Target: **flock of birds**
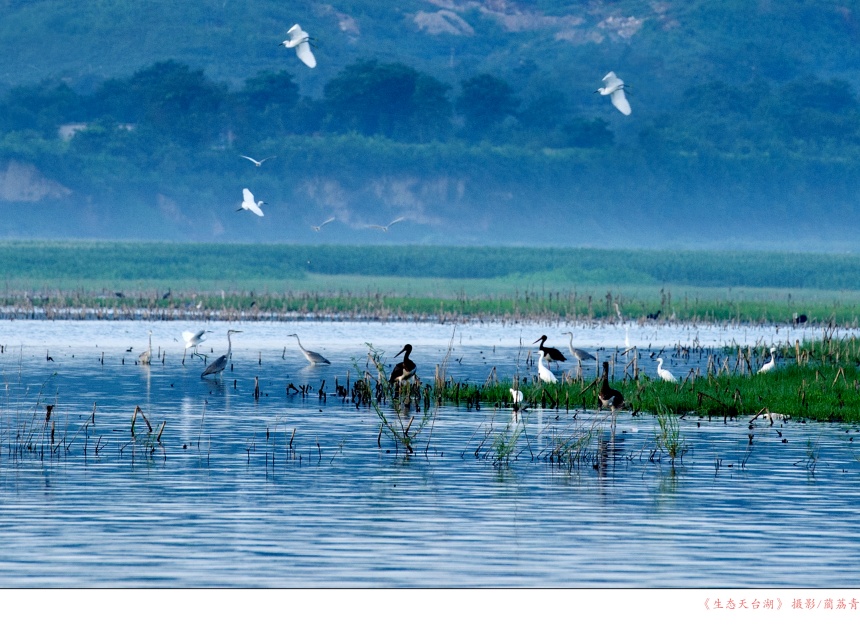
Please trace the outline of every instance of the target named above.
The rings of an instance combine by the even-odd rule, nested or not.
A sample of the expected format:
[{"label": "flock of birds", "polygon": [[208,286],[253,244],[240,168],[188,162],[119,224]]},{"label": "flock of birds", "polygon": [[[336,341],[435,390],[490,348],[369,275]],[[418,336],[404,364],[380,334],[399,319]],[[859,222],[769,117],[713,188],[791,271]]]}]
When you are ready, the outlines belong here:
[{"label": "flock of birds", "polygon": [[[538,344],[538,378],[540,382],[551,384],[559,380],[546,363],[557,363],[566,362],[567,358],[559,349],[545,345],[548,335],[543,335],[533,342]],[[601,386],[597,393],[601,408],[607,408],[615,412],[624,406],[624,395],[609,385],[609,361],[602,361]],[[395,365],[389,377],[389,384],[396,384],[408,381],[416,375],[417,365],[411,358],[413,348],[411,344],[406,344],[394,357],[403,355],[403,360]],[[241,330],[229,329],[227,333],[228,348],[227,352],[208,364],[202,373],[201,378],[212,376],[218,377],[226,368],[232,358],[232,335],[242,333]],[[206,334],[213,333],[209,330],[201,330],[197,332],[186,331],[182,333],[184,344],[183,365],[188,351],[192,349],[192,356],[200,357],[205,363],[206,358],[197,351]],[[297,333],[287,335],[295,337],[300,351],[311,366],[332,364],[324,356],[303,346]],[[597,361],[596,357],[584,350],[573,346],[573,332],[565,332],[569,337],[568,343],[570,354],[576,358],[580,365],[586,360]],[[677,378],[667,369],[663,367],[664,358],[657,357],[657,373],[659,378],[667,382],[677,382]],[[758,374],[770,372],[776,367],[776,347],[770,347],[770,359],[757,370]],[[149,330],[148,350],[139,354],[139,362],[142,366],[151,364],[152,348],[152,330]],[[510,388],[513,402],[516,406],[523,401],[523,394],[518,388]],[[53,360],[48,354],[47,360]]]},{"label": "flock of birds", "polygon": [[[317,62],[311,47],[312,37],[298,24],[294,24],[287,32],[288,38],[278,44],[288,49],[294,49],[298,58],[309,68],[316,68]],[[610,71],[602,80],[603,86],[594,92],[609,96],[612,103],[623,115],[629,116],[632,110],[624,92],[630,87],[622,81],[614,72]],[[261,206],[266,202],[262,200],[256,201],[254,195],[248,188],[243,188],[243,201],[237,211],[248,211],[262,218],[264,214]],[[365,225],[366,228],[376,229],[385,233],[395,224],[405,220],[405,217],[398,217],[386,225]],[[249,161],[257,167],[261,167],[265,162],[276,158],[277,156],[269,156],[259,160],[247,155],[240,155],[240,157]],[[312,225],[311,229],[316,232],[320,232],[322,227],[334,221],[335,217],[331,217],[317,225]]]}]

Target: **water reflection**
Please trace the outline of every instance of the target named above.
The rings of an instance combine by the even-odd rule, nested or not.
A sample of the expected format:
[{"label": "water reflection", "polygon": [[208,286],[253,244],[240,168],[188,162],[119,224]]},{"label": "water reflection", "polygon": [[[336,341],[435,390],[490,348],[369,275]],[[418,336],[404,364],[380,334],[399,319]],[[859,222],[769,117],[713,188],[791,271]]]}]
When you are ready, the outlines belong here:
[{"label": "water reflection", "polygon": [[[28,343],[0,355],[0,545],[0,586],[516,586],[733,587],[778,586],[857,587],[860,583],[860,509],[855,490],[860,469],[851,427],[783,421],[759,422],[682,419],[678,428],[689,449],[673,467],[657,445],[658,424],[653,418],[612,415],[604,411],[441,407],[421,432],[410,457],[383,431],[376,413],[333,395],[335,377],[342,384],[364,360],[367,349],[317,342],[312,328],[298,331],[334,363],[322,369],[309,367],[301,356],[257,346],[255,326],[243,324],[243,346],[221,380],[201,379],[202,361],[181,361],[180,346],[160,360],[145,368],[123,358],[137,330],[131,325],[116,348],[95,346],[110,335],[88,323],[55,322],[51,338],[63,338],[68,346],[51,348],[52,362],[45,360],[45,346]],[[495,337],[510,330],[464,328],[449,374],[484,382],[491,362],[499,374],[532,374],[519,345],[501,346]],[[446,355],[451,328],[418,325],[411,330],[361,327],[361,335],[428,340],[419,368],[426,378]],[[138,418],[137,439],[131,436],[131,417],[138,404],[153,426],[150,434]],[[54,442],[45,420],[46,404],[53,404]],[[276,327],[259,326],[273,349]],[[287,391],[289,385],[311,387],[306,395]],[[166,329],[153,321],[154,339]],[[327,398],[316,395],[324,379]],[[161,442],[154,434],[166,422]],[[255,377],[262,395],[254,399]]]}]

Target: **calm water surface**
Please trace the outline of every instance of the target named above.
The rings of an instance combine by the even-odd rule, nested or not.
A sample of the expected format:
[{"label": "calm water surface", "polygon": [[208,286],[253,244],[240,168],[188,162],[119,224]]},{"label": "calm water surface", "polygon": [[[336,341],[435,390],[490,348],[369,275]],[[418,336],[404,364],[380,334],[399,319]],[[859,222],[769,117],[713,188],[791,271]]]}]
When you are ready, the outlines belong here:
[{"label": "calm water surface", "polygon": [[[295,586],[860,587],[860,468],[856,429],[791,420],[770,422],[679,421],[687,452],[675,470],[656,448],[657,422],[654,418],[619,415],[614,437],[606,414],[531,409],[513,418],[510,409],[443,406],[428,413],[415,456],[406,456],[380,428],[378,414],[335,397],[333,389],[366,368],[367,341],[390,358],[409,341],[421,375],[429,380],[451,346],[447,372],[458,380],[485,381],[494,366],[499,377],[534,375],[527,356],[533,340],[547,332],[551,344],[566,350],[566,329],[574,331],[577,346],[619,362],[626,336],[639,349],[639,367],[653,376],[659,352],[678,375],[700,365],[708,350],[732,343],[762,346],[813,337],[821,331],[807,329],[670,326],[525,326],[350,323],[211,323],[203,350],[210,358],[226,352],[226,329],[235,328],[233,365],[219,382],[200,379],[203,362],[188,356],[182,365],[181,323],[3,321],[0,332],[0,586]],[[556,444],[583,442],[579,462],[558,466],[547,457]],[[494,462],[492,443],[521,430],[508,465]],[[332,366],[309,368],[289,332],[330,359]],[[153,365],[146,367],[134,363],[153,330]],[[53,405],[54,446],[44,420],[48,403]],[[139,405],[154,431],[138,416],[132,441],[130,420]],[[289,384],[313,389],[308,396],[286,392]],[[256,376],[262,396],[253,397]]]}]

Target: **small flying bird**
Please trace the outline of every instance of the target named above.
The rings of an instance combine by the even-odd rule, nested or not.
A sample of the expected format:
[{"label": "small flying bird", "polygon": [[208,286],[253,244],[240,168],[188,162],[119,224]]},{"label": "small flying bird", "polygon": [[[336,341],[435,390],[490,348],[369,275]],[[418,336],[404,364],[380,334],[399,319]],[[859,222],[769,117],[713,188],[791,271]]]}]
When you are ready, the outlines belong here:
[{"label": "small flying bird", "polygon": [[239,156],[250,161],[256,166],[259,167],[266,161],[276,158],[278,156],[270,156],[263,159],[259,161],[251,157],[245,155]]},{"label": "small flying bird", "polygon": [[231,335],[235,333],[240,333],[243,331],[237,330],[228,330],[227,334],[228,342],[228,350],[226,354],[221,356],[207,366],[201,375],[201,379],[208,375],[215,375],[216,379],[220,373],[223,372],[231,358],[232,354],[232,350]]},{"label": "small flying bird", "polygon": [[599,93],[602,95],[609,95],[612,103],[620,112],[626,116],[631,115],[631,108],[626,98],[624,91],[626,86],[622,80],[616,76],[615,72],[609,72],[603,79],[604,87],[595,90],[595,93]]},{"label": "small flying bird", "polygon": [[288,335],[296,338],[301,352],[309,362],[312,365],[327,364],[331,364],[330,361],[325,358],[320,354],[314,351],[308,350],[303,347],[297,334],[293,333]]},{"label": "small flying bird", "polygon": [[311,229],[316,232],[320,232],[321,228],[327,224],[332,222],[336,219],[334,217],[330,217],[319,225],[313,226],[311,226]]},{"label": "small flying bird", "polygon": [[659,377],[663,380],[669,382],[677,382],[677,378],[668,370],[663,368],[663,358],[661,357],[657,359],[658,364],[657,371]]},{"label": "small flying bird", "polygon": [[761,367],[758,371],[759,374],[768,372],[774,369],[776,365],[776,348],[771,346],[770,351],[770,360]]},{"label": "small flying bird", "polygon": [[402,382],[406,381],[413,377],[416,371],[417,366],[410,358],[412,348],[411,344],[406,344],[395,356],[402,354],[404,355],[402,362],[396,364],[390,375],[389,383]]},{"label": "small flying bird", "polygon": [[390,227],[395,224],[404,220],[405,220],[405,217],[398,217],[386,225],[385,226],[381,225],[367,225],[368,228],[377,229],[383,232],[387,232]]},{"label": "small flying bird", "polygon": [[602,382],[598,397],[602,408],[609,408],[614,411],[622,407],[624,403],[624,399],[623,394],[619,391],[610,387],[608,379],[608,362],[603,361],[603,371]]},{"label": "small flying bird", "polygon": [[310,68],[316,67],[316,60],[311,50],[309,42],[310,38],[308,33],[301,29],[300,24],[296,24],[287,31],[289,39],[283,41],[281,45],[287,48],[295,48],[298,58]]},{"label": "small flying bird", "polygon": [[547,339],[547,335],[543,335],[533,343],[540,342],[539,349],[546,357],[548,361],[562,362],[566,361],[566,357],[557,349],[553,347],[545,347],[544,344]]},{"label": "small flying bird", "polygon": [[243,188],[243,201],[240,208],[236,211],[248,210],[261,217],[264,216],[261,206],[267,202],[261,200],[256,202],[253,195],[248,188]]},{"label": "small flying bird", "polygon": [[544,365],[543,360],[545,354],[545,350],[539,350],[538,371],[539,378],[542,382],[549,383],[556,383],[557,379],[550,369]]}]

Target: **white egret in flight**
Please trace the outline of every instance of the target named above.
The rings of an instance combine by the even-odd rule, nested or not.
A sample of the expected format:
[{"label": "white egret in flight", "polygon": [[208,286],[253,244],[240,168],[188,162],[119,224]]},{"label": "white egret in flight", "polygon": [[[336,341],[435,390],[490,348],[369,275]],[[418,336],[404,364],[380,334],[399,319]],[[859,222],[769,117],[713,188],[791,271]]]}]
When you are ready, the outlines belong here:
[{"label": "white egret in flight", "polygon": [[603,79],[604,87],[598,89],[594,92],[604,95],[609,95],[612,103],[623,115],[631,115],[631,108],[627,100],[624,92],[625,86],[624,82],[616,76],[614,72],[609,72]]},{"label": "white egret in flight", "polygon": [[390,227],[395,224],[404,220],[405,220],[405,217],[398,217],[386,225],[385,226],[381,225],[367,225],[368,228],[377,229],[383,232],[387,232]]},{"label": "white egret in flight", "polygon": [[267,202],[261,200],[256,203],[253,195],[248,188],[243,188],[243,201],[240,208],[236,211],[246,210],[250,211],[260,217],[264,216],[263,212],[260,206]]},{"label": "white egret in flight", "polygon": [[252,162],[255,166],[260,167],[266,161],[276,158],[278,156],[270,156],[263,159],[259,161],[251,157],[244,155],[240,155],[240,157],[248,160]]},{"label": "white egret in flight", "polygon": [[205,357],[199,354],[198,349],[199,344],[203,341],[203,336],[212,331],[205,330],[201,330],[196,333],[189,331],[183,331],[182,336],[185,342],[185,349],[183,357],[183,363],[184,365],[185,354],[187,353],[187,349],[193,349],[192,355],[199,356],[205,360]]},{"label": "white egret in flight", "polygon": [[334,221],[335,219],[334,217],[330,217],[319,225],[311,226],[311,229],[316,232],[319,232],[323,226]]},{"label": "white egret in flight", "polygon": [[295,48],[298,58],[310,68],[316,67],[316,60],[311,50],[309,42],[310,38],[308,33],[301,29],[300,25],[296,24],[287,31],[289,39],[283,41],[281,45],[287,48]]}]

